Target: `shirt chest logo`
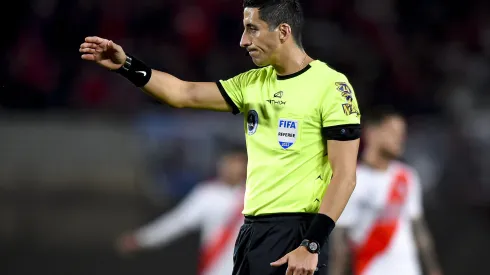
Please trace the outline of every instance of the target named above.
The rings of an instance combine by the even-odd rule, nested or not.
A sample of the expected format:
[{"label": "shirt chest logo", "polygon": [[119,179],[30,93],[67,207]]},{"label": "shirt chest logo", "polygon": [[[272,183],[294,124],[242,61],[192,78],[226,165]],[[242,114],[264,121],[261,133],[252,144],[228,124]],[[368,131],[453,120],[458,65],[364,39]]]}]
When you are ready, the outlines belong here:
[{"label": "shirt chest logo", "polygon": [[286,105],[286,101],[282,100],[284,93],[283,91],[279,91],[279,92],[274,93],[273,98],[265,100],[271,105],[274,106],[278,106],[282,107],[282,106]]},{"label": "shirt chest logo", "polygon": [[295,142],[297,138],[298,131],[299,125],[297,120],[281,119],[279,119],[278,128],[278,141],[280,145],[283,149],[287,149],[292,146]]}]

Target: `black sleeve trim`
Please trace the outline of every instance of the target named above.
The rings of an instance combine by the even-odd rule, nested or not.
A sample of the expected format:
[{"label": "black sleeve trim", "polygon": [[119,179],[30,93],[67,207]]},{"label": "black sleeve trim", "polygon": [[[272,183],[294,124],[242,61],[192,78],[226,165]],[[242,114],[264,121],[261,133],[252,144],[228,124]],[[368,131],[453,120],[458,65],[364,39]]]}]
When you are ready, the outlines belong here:
[{"label": "black sleeve trim", "polygon": [[348,141],[357,139],[361,137],[361,125],[359,124],[346,124],[344,125],[339,125],[327,127],[322,128],[322,136],[328,140]]},{"label": "black sleeve trim", "polygon": [[235,115],[240,113],[240,111],[228,94],[222,85],[219,81],[216,81],[216,83],[220,92],[227,103],[232,109],[232,113]]}]

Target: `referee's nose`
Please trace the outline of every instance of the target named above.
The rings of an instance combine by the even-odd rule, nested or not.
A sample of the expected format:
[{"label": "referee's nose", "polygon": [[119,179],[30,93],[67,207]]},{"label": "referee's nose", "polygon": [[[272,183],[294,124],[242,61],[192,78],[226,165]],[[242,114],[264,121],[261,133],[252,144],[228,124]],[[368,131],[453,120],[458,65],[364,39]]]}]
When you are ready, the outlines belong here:
[{"label": "referee's nose", "polygon": [[251,45],[251,41],[247,34],[244,32],[241,38],[240,43],[240,47],[245,48],[249,47]]}]

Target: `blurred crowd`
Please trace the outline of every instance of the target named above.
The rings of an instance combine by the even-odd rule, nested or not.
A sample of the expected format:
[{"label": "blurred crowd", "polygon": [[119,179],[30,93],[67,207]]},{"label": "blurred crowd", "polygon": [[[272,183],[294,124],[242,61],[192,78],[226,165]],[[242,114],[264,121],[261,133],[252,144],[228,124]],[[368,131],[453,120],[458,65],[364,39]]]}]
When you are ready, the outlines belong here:
[{"label": "blurred crowd", "polygon": [[[466,192],[469,200],[489,202],[490,193],[487,168],[489,162],[485,156],[490,151],[490,129],[484,126],[490,124],[490,94],[487,89],[490,83],[490,2],[483,0],[452,1],[430,0],[397,1],[393,0],[303,0],[306,18],[303,40],[306,50],[315,58],[320,59],[347,75],[355,88],[362,109],[367,110],[381,104],[391,104],[406,115],[412,123],[409,156],[427,180],[437,183],[445,180],[441,177],[450,175],[446,186],[455,181],[451,171],[475,188],[462,190],[462,185],[455,183],[453,193]],[[243,28],[241,1],[225,0],[142,0],[135,2],[108,0],[79,0],[69,1],[47,0],[19,0],[12,3],[11,13],[16,15],[13,20],[3,16],[2,24],[9,27],[3,35],[8,38],[1,44],[0,89],[0,110],[34,110],[99,111],[108,113],[141,114],[156,108],[154,100],[140,92],[131,84],[116,74],[109,73],[93,64],[81,60],[78,49],[85,36],[97,35],[113,40],[154,68],[170,72],[180,78],[193,81],[214,81],[232,76],[254,66],[239,44]],[[164,105],[158,107],[158,116],[167,114],[174,110]],[[141,120],[159,121],[163,118],[150,116]],[[179,110],[180,114],[190,112]]]},{"label": "blurred crowd", "polygon": [[[241,1],[223,0],[186,0],[176,1],[154,0],[126,1],[104,0],[59,1],[55,0],[18,0],[8,12],[15,14],[14,20],[2,18],[3,24],[9,27],[4,35],[9,38],[1,45],[2,55],[0,106],[4,108],[39,109],[95,109],[126,112],[143,110],[151,99],[134,92],[134,87],[116,75],[107,73],[91,64],[82,62],[77,52],[85,36],[96,35],[111,39],[122,45],[126,51],[133,53],[155,68],[171,72],[182,79],[190,80],[211,81],[232,76],[254,66],[238,46],[242,30],[242,14]],[[394,104],[408,114],[432,113],[447,110],[456,113],[460,103],[475,100],[475,106],[489,100],[485,89],[489,81],[490,29],[489,2],[482,0],[457,1],[427,0],[402,1],[390,0],[310,0],[303,1],[307,20],[304,32],[305,48],[316,58],[321,59],[348,75],[357,91],[362,105],[366,108],[381,103]]]},{"label": "blurred crowd", "polygon": [[[427,185],[444,183],[449,194],[465,195],[466,200],[478,204],[490,203],[490,185],[486,179],[490,176],[488,156],[490,149],[490,113],[490,94],[487,88],[490,84],[490,2],[483,0],[452,1],[430,0],[397,1],[393,0],[303,0],[306,18],[303,40],[306,50],[315,58],[320,59],[347,75],[355,88],[362,109],[367,110],[381,104],[391,104],[408,116],[411,125],[408,158],[420,171]],[[233,76],[254,66],[239,44],[243,28],[241,1],[223,0],[142,0],[135,2],[108,0],[79,0],[69,1],[47,0],[19,0],[12,3],[11,13],[16,15],[13,20],[3,16],[2,24],[9,27],[4,34],[7,38],[0,45],[0,60],[4,66],[0,66],[0,110],[53,111],[96,111],[139,115],[155,109],[154,100],[140,92],[131,84],[119,76],[80,59],[78,49],[85,36],[97,35],[113,40],[154,68],[170,72],[180,78],[193,81],[212,81]],[[147,125],[174,110],[161,104],[157,112],[143,117],[138,124]],[[176,172],[187,164],[171,161]],[[155,178],[160,178],[160,165],[156,161]],[[186,183],[178,186],[189,186],[180,191],[186,193],[193,183]],[[185,182],[195,182],[195,176],[188,178]],[[178,110],[182,115],[190,111]]]}]

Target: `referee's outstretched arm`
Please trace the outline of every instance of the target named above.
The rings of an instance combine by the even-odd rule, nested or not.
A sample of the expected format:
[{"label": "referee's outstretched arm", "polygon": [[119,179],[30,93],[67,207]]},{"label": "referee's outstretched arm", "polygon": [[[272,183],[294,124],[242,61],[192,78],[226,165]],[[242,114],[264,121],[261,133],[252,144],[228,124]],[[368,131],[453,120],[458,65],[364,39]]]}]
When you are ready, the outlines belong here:
[{"label": "referee's outstretched arm", "polygon": [[98,37],[86,37],[85,42],[80,45],[81,58],[89,61],[93,61],[101,66],[110,70],[115,71],[125,77],[135,85],[148,94],[176,108],[186,108],[205,109],[219,111],[231,111],[231,107],[227,103],[221,93],[216,83],[212,82],[191,82],[183,81],[172,75],[159,71],[151,69],[141,61],[130,55],[125,53],[121,46],[110,40]]}]

